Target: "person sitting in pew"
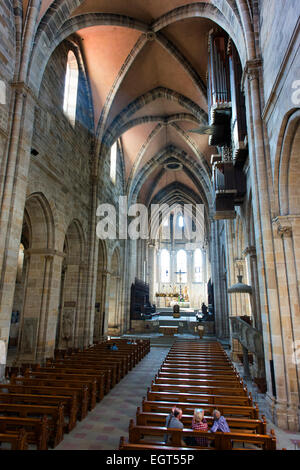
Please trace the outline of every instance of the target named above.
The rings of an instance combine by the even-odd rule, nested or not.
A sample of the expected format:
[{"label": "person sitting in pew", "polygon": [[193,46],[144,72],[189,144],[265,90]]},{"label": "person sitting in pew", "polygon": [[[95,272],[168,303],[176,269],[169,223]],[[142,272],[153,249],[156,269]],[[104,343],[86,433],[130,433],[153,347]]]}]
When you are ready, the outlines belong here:
[{"label": "person sitting in pew", "polygon": [[231,432],[226,420],[224,416],[222,416],[220,411],[216,409],[213,412],[214,421],[212,426],[209,432],[218,432],[216,431],[229,433]]},{"label": "person sitting in pew", "polygon": [[[171,412],[169,416],[167,417],[166,422],[166,427],[169,428],[174,428],[183,429],[183,424],[181,421],[182,413],[182,409],[174,407],[173,407]],[[188,444],[188,443],[182,441],[181,445],[184,446]],[[168,435],[166,435],[165,439],[166,444],[168,440]]]},{"label": "person sitting in pew", "polygon": [[[194,411],[194,415],[192,421],[192,429],[195,430],[203,431],[207,432],[208,430],[208,425],[206,420],[204,416],[204,410],[202,409],[195,409]],[[191,438],[196,442],[189,445],[195,445],[203,447],[207,447],[208,446],[208,442],[207,438],[199,437],[195,438]]]},{"label": "person sitting in pew", "polygon": [[[176,418],[174,414],[176,410],[176,415],[177,417],[179,413],[179,409],[175,408],[177,407],[175,405],[174,408],[173,406],[169,415],[168,415],[166,419],[165,426],[168,428],[172,427],[176,427],[183,428],[183,424],[179,421],[177,424],[176,420],[173,424],[173,420],[177,419]],[[166,433],[165,438],[165,443],[167,443],[169,437]],[[175,426],[171,426],[171,421],[173,425],[175,422]]]},{"label": "person sitting in pew", "polygon": [[112,347],[111,345],[111,350],[114,351],[118,351],[118,345],[117,347],[116,343],[113,343]]}]

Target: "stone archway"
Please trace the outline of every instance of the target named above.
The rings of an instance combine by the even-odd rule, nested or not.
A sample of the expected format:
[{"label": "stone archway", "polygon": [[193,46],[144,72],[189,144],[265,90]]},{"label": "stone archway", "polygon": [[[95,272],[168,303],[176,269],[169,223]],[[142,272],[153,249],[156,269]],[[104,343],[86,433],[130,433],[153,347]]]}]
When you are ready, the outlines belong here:
[{"label": "stone archway", "polygon": [[[37,361],[46,355],[50,353],[52,342],[53,330],[51,326],[56,315],[56,302],[57,290],[53,276],[53,272],[61,262],[61,257],[55,256],[54,243],[54,224],[52,212],[49,203],[41,193],[35,193],[28,197],[25,206],[23,227],[21,243],[24,247],[24,260],[22,270],[22,298],[18,300],[21,307],[20,332],[18,346],[18,360],[26,360]],[[15,301],[18,294],[18,289],[15,293]]]},{"label": "stone archway", "polygon": [[98,253],[97,276],[96,286],[95,303],[94,330],[93,341],[95,342],[99,341],[104,334],[105,326],[105,313],[106,297],[107,275],[107,258],[105,242],[103,240],[99,240],[98,245]]},{"label": "stone archway", "polygon": [[66,233],[64,245],[64,259],[61,271],[60,296],[56,338],[56,347],[63,349],[79,346],[79,338],[83,338],[84,320],[81,294],[82,290],[84,263],[83,265],[83,248],[84,244],[83,235],[80,223],[74,219],[69,226]]}]

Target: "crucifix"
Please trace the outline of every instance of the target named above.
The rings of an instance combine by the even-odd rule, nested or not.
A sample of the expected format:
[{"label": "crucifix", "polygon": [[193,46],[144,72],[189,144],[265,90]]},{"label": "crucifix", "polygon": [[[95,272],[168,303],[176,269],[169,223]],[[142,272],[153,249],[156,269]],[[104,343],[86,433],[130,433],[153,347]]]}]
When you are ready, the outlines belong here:
[{"label": "crucifix", "polygon": [[180,268],[178,272],[175,272],[175,274],[179,274],[180,291],[179,293],[180,295],[180,299],[182,294],[181,290],[181,287],[182,275],[187,273],[185,272],[183,272]]}]

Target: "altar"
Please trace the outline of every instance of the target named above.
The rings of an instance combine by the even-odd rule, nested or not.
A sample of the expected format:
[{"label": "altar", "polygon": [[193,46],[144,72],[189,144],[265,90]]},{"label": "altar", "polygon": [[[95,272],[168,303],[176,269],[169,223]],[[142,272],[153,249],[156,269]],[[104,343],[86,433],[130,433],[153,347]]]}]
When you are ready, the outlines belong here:
[{"label": "altar", "polygon": [[164,336],[173,336],[173,335],[178,333],[178,326],[160,326],[159,329],[159,333],[163,333]]}]

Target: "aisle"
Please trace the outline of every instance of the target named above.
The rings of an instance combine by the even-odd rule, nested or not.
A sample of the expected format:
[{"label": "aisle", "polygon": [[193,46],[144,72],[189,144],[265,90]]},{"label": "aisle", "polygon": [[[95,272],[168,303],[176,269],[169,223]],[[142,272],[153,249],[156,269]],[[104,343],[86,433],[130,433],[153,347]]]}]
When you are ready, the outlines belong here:
[{"label": "aisle", "polygon": [[64,439],[54,450],[117,450],[119,446],[119,442],[120,436],[128,436],[128,430],[129,420],[135,418],[137,406],[141,406],[142,399],[146,395],[147,387],[150,386],[153,379],[168,352],[169,347],[152,347],[150,351],[135,368],[131,371],[115,386],[83,421],[78,423],[73,431],[69,434],[65,434]]}]

